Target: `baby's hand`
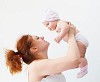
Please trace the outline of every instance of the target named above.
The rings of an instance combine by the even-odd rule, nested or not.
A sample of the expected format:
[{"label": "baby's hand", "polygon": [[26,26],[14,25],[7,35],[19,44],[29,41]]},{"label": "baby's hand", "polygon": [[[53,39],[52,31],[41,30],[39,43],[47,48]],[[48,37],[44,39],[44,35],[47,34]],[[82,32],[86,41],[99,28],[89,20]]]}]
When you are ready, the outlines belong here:
[{"label": "baby's hand", "polygon": [[61,38],[59,37],[57,37],[53,40],[58,43],[61,41]]}]

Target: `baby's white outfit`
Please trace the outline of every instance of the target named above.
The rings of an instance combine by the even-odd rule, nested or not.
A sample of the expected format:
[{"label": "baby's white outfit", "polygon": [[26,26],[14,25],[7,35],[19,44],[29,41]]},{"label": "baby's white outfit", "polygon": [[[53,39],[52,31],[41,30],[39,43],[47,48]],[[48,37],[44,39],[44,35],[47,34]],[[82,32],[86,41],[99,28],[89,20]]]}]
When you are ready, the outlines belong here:
[{"label": "baby's white outfit", "polygon": [[77,42],[78,41],[79,41],[83,43],[86,47],[87,48],[89,44],[88,40],[79,32],[80,33],[77,33],[75,37]]},{"label": "baby's white outfit", "polygon": [[52,75],[45,77],[47,78],[44,78],[40,81],[38,82],[66,82],[65,76],[61,73],[59,74]]}]

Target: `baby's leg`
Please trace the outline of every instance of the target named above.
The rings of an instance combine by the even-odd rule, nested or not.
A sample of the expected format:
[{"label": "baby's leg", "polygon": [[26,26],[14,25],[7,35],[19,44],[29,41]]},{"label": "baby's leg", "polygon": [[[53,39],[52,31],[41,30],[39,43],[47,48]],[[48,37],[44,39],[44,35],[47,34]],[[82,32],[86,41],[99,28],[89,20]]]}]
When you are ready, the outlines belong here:
[{"label": "baby's leg", "polygon": [[78,66],[81,68],[87,65],[87,59],[85,57],[86,49],[87,49],[85,45],[82,43],[78,41],[77,40],[78,49],[79,47],[80,58],[83,58],[81,64]]},{"label": "baby's leg", "polygon": [[87,59],[85,57],[86,50],[86,46],[80,42],[77,42],[80,54],[81,62],[79,66],[80,70],[81,71],[77,74],[77,78],[81,78],[82,77],[88,73],[87,68],[88,70],[88,66]]},{"label": "baby's leg", "polygon": [[88,63],[87,64],[87,59],[85,58],[81,58],[81,63],[79,64],[79,68],[81,68],[85,67]]},{"label": "baby's leg", "polygon": [[81,58],[81,64],[79,65],[80,71],[81,72],[77,73],[77,78],[81,78],[88,73],[88,69],[87,71],[88,67],[88,66],[86,58]]}]

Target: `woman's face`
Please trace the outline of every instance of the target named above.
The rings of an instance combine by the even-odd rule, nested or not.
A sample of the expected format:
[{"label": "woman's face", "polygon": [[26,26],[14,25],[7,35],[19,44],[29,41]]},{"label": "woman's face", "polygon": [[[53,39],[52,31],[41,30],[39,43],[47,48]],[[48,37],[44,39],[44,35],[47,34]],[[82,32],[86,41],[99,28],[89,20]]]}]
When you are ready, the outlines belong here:
[{"label": "woman's face", "polygon": [[44,25],[51,31],[55,30],[57,25],[56,21],[52,21],[50,22],[47,21],[43,22],[43,24]]},{"label": "woman's face", "polygon": [[32,36],[33,42],[38,49],[38,51],[42,51],[47,50],[50,43],[44,40],[44,37]]}]

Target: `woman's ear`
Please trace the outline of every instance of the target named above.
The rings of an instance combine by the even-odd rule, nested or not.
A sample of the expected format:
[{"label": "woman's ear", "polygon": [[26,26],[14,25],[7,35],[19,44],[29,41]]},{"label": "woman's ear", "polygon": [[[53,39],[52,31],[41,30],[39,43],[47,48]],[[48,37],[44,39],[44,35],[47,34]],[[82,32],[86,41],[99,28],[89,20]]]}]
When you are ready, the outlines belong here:
[{"label": "woman's ear", "polygon": [[36,47],[32,47],[31,46],[30,51],[35,52],[39,51],[38,50],[38,48]]}]

